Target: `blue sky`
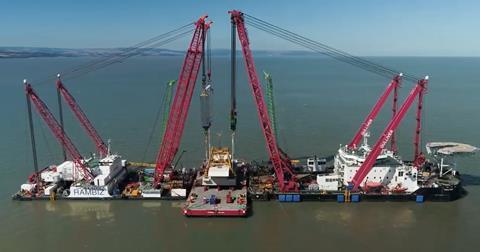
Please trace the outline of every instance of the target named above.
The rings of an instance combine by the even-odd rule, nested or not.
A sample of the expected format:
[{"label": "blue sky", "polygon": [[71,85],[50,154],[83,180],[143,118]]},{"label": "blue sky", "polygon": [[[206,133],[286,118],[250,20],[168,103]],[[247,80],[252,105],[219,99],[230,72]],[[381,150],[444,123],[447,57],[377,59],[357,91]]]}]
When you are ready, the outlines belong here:
[{"label": "blue sky", "polygon": [[[480,1],[414,0],[395,1],[379,0],[368,0],[358,1],[352,0],[312,1],[234,0],[212,1],[203,0],[133,1],[86,0],[78,1],[65,0],[59,1],[17,1],[0,0],[0,46],[22,46],[76,48],[109,47],[129,46],[194,20],[207,12],[214,23],[212,30],[212,44],[214,48],[229,48],[229,18],[226,12],[231,9],[238,9],[257,17],[321,42],[357,55],[480,56]],[[286,42],[276,39],[250,28],[249,32],[253,49],[302,49]],[[183,41],[170,45],[171,49],[185,49],[188,38]]]}]

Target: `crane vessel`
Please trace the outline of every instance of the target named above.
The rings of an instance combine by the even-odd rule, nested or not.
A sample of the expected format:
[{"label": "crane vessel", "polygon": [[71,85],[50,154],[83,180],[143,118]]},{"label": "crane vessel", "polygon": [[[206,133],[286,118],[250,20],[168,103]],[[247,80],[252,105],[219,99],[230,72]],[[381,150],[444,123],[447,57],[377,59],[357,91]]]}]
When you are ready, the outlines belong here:
[{"label": "crane vessel", "polygon": [[[162,138],[154,163],[128,162],[119,155],[111,153],[109,144],[105,143],[64,85],[59,75],[56,82],[59,108],[59,122],[53,115],[30,84],[25,80],[25,88],[30,126],[34,172],[18,193],[14,195],[14,199],[100,199],[187,199],[181,213],[187,216],[248,216],[250,200],[266,200],[275,199],[282,202],[298,202],[306,200],[335,200],[339,202],[357,202],[361,199],[392,200],[454,200],[462,195],[461,178],[452,161],[454,156],[477,151],[475,147],[465,144],[446,142],[428,143],[423,154],[421,143],[423,103],[429,81],[429,76],[420,78],[385,67],[305,37],[237,10],[228,11],[231,23],[230,85],[230,119],[231,147],[212,146],[210,139],[212,121],[211,110],[211,99],[213,92],[210,45],[210,30],[212,23],[206,15],[191,23],[125,50],[122,54],[84,66],[82,73],[105,67],[142,52],[148,44],[163,45],[188,34],[192,35],[177,81],[172,81],[168,83],[163,109]],[[349,143],[341,147],[330,157],[306,156],[304,163],[290,157],[278,143],[279,130],[274,101],[272,75],[264,72],[267,83],[265,95],[256,69],[247,26],[257,29],[292,43],[391,80]],[[263,163],[242,161],[236,154],[237,108],[236,73],[237,39],[240,45],[248,82],[255,105],[260,127],[263,133],[268,161]],[[198,170],[184,168],[178,169],[177,165],[184,152],[178,152],[198,76],[201,75],[200,96],[200,108],[204,155],[202,164]],[[32,118],[32,104],[62,147],[64,161],[58,165],[51,165],[39,171],[36,155],[35,137]],[[61,96],[62,96],[95,145],[96,153],[90,157],[83,157],[64,130]],[[403,160],[398,153],[396,132],[416,100],[416,104],[413,160]],[[370,128],[391,95],[392,97],[392,117],[376,142],[371,146],[369,142]],[[399,104],[398,97],[404,81],[415,83],[403,102]]]},{"label": "crane vessel", "polygon": [[[126,175],[125,162],[120,155],[111,153],[110,148],[102,139],[73,97],[63,84],[58,74],[56,83],[60,116],[60,123],[52,114],[47,106],[39,96],[30,83],[24,81],[27,103],[28,115],[30,127],[34,167],[34,172],[29,178],[27,183],[21,185],[20,191],[13,197],[19,199],[50,199],[63,198],[76,199],[111,198],[119,188],[119,183],[123,181]],[[62,147],[64,161],[58,165],[51,165],[40,170],[38,168],[36,153],[35,137],[32,116],[32,103],[38,113]],[[82,156],[79,151],[65,131],[63,123],[63,115],[61,98],[62,96],[95,145],[98,155],[93,154],[90,158]]]}]

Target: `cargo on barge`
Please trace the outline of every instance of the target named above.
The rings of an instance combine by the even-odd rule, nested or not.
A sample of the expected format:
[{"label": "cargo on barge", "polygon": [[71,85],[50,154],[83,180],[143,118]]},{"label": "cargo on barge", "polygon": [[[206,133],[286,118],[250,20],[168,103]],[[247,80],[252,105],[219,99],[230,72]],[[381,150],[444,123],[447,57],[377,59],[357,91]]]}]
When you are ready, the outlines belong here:
[{"label": "cargo on barge", "polygon": [[227,216],[233,217],[238,216],[246,216],[248,200],[247,195],[247,179],[248,165],[243,163],[232,160],[230,152],[227,148],[220,148],[212,147],[210,151],[210,159],[204,164],[195,181],[183,211],[184,216],[199,216],[204,217]]}]

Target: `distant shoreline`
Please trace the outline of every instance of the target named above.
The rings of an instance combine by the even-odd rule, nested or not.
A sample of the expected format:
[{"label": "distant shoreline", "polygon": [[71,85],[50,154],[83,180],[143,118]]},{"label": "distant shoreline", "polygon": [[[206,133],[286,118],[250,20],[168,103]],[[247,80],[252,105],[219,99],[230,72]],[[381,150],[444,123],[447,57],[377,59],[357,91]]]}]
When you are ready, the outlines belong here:
[{"label": "distant shoreline", "polygon": [[[28,47],[0,47],[0,59],[17,59],[40,58],[58,58],[62,57],[66,58],[83,57],[109,57],[117,55],[121,55],[124,56],[129,54],[128,48],[60,48]],[[328,57],[326,56],[315,52],[300,50],[287,50],[283,51],[263,50],[254,50],[255,57],[277,57],[281,56],[300,57]],[[185,56],[185,51],[158,48],[145,48],[135,51],[136,56]],[[358,57],[371,58],[394,57],[407,57],[411,58],[415,57],[424,58],[478,58],[479,56],[397,56],[393,55],[389,56],[385,55],[386,56],[360,56]],[[212,49],[212,56],[221,57],[230,57],[230,49]],[[237,51],[240,57],[241,51]]]},{"label": "distant shoreline", "polygon": [[[132,54],[136,54],[133,56],[185,56],[185,51],[156,48],[147,48],[135,49],[133,50],[129,48],[81,48],[77,49],[65,48],[54,48],[32,47],[0,47],[0,58],[29,58],[52,57],[108,57],[117,55],[120,56],[124,56]],[[323,57],[323,55],[310,52],[311,51],[279,51],[258,50],[254,51],[257,56],[314,56],[318,57],[319,56]],[[230,56],[230,49],[212,49],[212,56]],[[241,50],[237,52],[241,55]]]},{"label": "distant shoreline", "polygon": [[[126,48],[104,48],[82,49],[58,48],[27,47],[0,47],[0,58],[24,58],[57,57],[106,57],[118,55],[127,55],[133,51]],[[175,56],[183,54],[182,52],[174,50],[151,48],[145,49],[136,49],[134,53],[143,56],[155,56],[159,55],[164,56]]]}]

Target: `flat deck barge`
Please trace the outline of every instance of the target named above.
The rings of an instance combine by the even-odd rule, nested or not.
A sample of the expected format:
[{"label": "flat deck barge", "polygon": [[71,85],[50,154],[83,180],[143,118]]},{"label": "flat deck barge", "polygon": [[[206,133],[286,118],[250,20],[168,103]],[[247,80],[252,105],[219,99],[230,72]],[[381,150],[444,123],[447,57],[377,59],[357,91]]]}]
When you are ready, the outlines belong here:
[{"label": "flat deck barge", "polygon": [[213,147],[210,151],[208,162],[202,165],[202,169],[198,173],[183,211],[184,216],[194,216],[209,217],[222,216],[239,217],[247,215],[248,208],[247,183],[248,165],[245,163],[233,161],[228,148],[217,148]]},{"label": "flat deck barge", "polygon": [[229,190],[231,189],[223,189],[207,188],[206,191],[204,187],[194,187],[191,192],[183,212],[184,216],[202,216],[206,217],[217,216],[245,216],[247,213],[247,192],[246,188]]}]

